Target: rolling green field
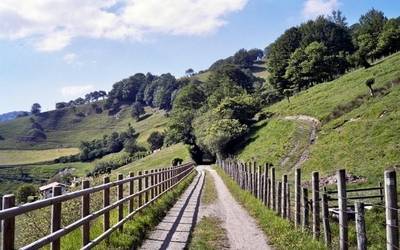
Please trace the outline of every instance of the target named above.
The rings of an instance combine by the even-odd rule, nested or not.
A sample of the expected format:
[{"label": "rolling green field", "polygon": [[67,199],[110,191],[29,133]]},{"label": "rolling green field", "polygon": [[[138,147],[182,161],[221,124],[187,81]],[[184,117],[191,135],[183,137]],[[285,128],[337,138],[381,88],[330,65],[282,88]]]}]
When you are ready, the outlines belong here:
[{"label": "rolling green field", "polygon": [[39,143],[35,143],[21,142],[18,138],[26,136],[32,124],[29,117],[23,117],[8,122],[0,123],[0,135],[5,139],[0,141],[0,149],[49,149],[54,148],[77,147],[82,140],[90,140],[102,138],[105,135],[110,134],[115,131],[123,131],[127,129],[129,122],[139,135],[138,141],[147,147],[147,139],[151,132],[164,130],[167,122],[164,111],[147,108],[146,113],[141,120],[137,122],[131,117],[129,107],[125,107],[118,114],[111,116],[105,111],[100,114],[95,113],[92,109],[90,105],[83,105],[78,107],[74,110],[70,109],[57,110],[46,112],[34,117],[35,121],[39,123],[43,128],[48,139]]},{"label": "rolling green field", "polygon": [[11,165],[26,164],[30,164],[42,162],[51,161],[60,157],[64,156],[73,155],[79,153],[79,149],[75,148],[56,148],[58,149],[38,150],[0,150],[0,165]]},{"label": "rolling green field", "polygon": [[[275,114],[273,118],[250,135],[251,140],[238,154],[239,158],[245,160],[256,159],[259,163],[272,162],[276,166],[292,146],[296,130],[293,126],[297,126],[294,121],[281,121],[282,117],[289,115],[306,115],[318,118],[322,123],[315,144],[311,145],[309,158],[302,166],[304,179],[309,181],[312,171],[320,171],[321,176],[333,175],[337,169],[345,168],[351,174],[367,178],[367,184],[375,184],[383,179],[383,170],[400,165],[400,113],[400,87],[399,83],[400,73],[400,54],[398,53],[387,58],[368,69],[360,69],[349,73],[331,82],[320,84],[290,98],[290,103],[285,100],[264,109]],[[376,93],[375,97],[369,96],[368,89],[364,84],[367,79],[375,76],[376,82],[374,86]],[[281,172],[294,173],[290,169],[276,169]]]}]

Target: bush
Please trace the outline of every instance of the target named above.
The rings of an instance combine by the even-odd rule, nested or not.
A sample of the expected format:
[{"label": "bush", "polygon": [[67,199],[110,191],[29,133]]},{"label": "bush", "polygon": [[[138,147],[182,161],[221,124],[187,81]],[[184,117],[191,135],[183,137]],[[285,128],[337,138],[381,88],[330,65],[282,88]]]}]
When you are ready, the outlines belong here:
[{"label": "bush", "polygon": [[177,166],[181,164],[182,164],[183,160],[184,159],[178,158],[174,158],[172,161],[172,166]]},{"label": "bush", "polygon": [[20,203],[25,203],[28,201],[28,197],[31,196],[36,196],[37,194],[37,188],[33,185],[29,184],[25,184],[23,185],[22,185],[17,189],[16,194],[17,201]]},{"label": "bush", "polygon": [[147,141],[150,145],[150,150],[153,151],[162,147],[164,143],[164,139],[165,137],[162,133],[158,132],[152,132]]}]

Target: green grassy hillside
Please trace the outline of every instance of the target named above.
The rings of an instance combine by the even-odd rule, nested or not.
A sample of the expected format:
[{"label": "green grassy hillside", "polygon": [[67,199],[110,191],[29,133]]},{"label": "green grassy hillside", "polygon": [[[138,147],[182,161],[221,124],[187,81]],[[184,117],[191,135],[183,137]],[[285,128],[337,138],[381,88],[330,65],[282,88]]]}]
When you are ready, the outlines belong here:
[{"label": "green grassy hillside", "polygon": [[38,143],[33,143],[21,142],[18,138],[26,135],[30,129],[32,124],[29,117],[19,118],[8,122],[0,123],[0,134],[5,139],[0,141],[0,149],[42,149],[72,147],[77,147],[82,140],[90,140],[100,138],[106,134],[110,134],[114,131],[122,131],[127,129],[129,122],[135,129],[140,134],[138,139],[140,143],[145,143],[150,133],[156,130],[163,130],[166,124],[167,120],[164,115],[164,111],[150,109],[146,109],[146,113],[141,120],[137,122],[131,117],[129,107],[125,107],[118,114],[111,116],[105,111],[99,114],[95,113],[90,105],[83,105],[73,109],[69,109],[57,110],[43,113],[33,118],[43,127],[48,140]]},{"label": "green grassy hillside", "polygon": [[[322,176],[333,175],[336,169],[345,168],[352,174],[367,178],[367,182],[375,184],[382,179],[383,171],[388,168],[400,165],[400,107],[399,103],[400,97],[400,54],[395,54],[367,69],[360,69],[349,73],[331,82],[320,84],[290,98],[290,104],[286,99],[264,110],[275,113],[273,118],[259,126],[250,136],[250,142],[239,152],[238,157],[245,160],[254,159],[261,163],[266,162],[272,162],[277,168],[280,173],[286,172],[293,173],[291,168],[279,167],[282,161],[289,153],[300,154],[305,148],[299,146],[309,142],[309,132],[300,126],[299,121],[283,121],[284,117],[296,115],[307,115],[319,119],[322,123],[319,129],[315,143],[309,146],[309,155],[302,165],[304,179],[310,180],[311,171],[320,171]],[[376,82],[374,86],[376,97],[369,96],[368,90],[364,83],[367,79],[375,76]]]},{"label": "green grassy hillside", "polygon": [[64,156],[73,155],[79,153],[79,149],[75,148],[56,148],[58,149],[38,150],[0,150],[0,167],[3,165],[12,165],[36,163],[42,162],[51,161],[60,157]]}]

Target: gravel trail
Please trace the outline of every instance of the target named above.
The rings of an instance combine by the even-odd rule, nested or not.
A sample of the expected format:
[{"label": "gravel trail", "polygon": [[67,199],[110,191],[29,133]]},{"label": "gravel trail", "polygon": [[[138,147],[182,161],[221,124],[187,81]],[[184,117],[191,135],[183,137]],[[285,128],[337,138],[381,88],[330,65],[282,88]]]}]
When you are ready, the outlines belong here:
[{"label": "gravel trail", "polygon": [[258,226],[257,223],[237,201],[233,197],[219,175],[209,166],[200,166],[197,168],[201,171],[208,170],[214,181],[218,197],[217,201],[213,204],[206,206],[200,206],[199,219],[203,216],[213,215],[218,217],[223,221],[223,225],[227,232],[227,237],[228,235],[230,249],[263,250],[274,249],[268,245],[267,239],[265,235]]}]

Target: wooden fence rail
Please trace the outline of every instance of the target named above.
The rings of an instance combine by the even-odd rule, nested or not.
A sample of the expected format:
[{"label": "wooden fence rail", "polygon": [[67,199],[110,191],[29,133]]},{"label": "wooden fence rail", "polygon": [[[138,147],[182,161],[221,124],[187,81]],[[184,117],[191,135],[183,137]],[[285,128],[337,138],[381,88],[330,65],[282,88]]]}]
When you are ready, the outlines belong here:
[{"label": "wooden fence rail", "polygon": [[[355,221],[357,245],[357,249],[367,249],[367,238],[364,211],[367,204],[361,201],[379,200],[368,205],[384,207],[386,212],[386,245],[388,250],[399,250],[399,211],[397,197],[397,188],[396,173],[393,169],[384,172],[384,186],[380,182],[378,187],[346,188],[346,173],[344,169],[338,170],[336,176],[337,190],[327,190],[325,186],[320,191],[320,177],[318,172],[312,172],[311,182],[301,185],[301,170],[296,168],[294,178],[294,185],[292,189],[287,175],[283,175],[281,181],[275,175],[275,168],[268,164],[259,168],[255,162],[249,163],[229,160],[218,160],[217,164],[238,183],[241,188],[251,193],[270,209],[276,212],[278,216],[293,221],[296,228],[312,233],[314,239],[322,239],[327,247],[332,247],[332,237],[329,213],[336,213],[338,217],[339,235],[338,249],[345,250],[349,249],[349,214],[355,215]],[[336,206],[329,205],[329,201],[337,202]],[[311,197],[309,197],[309,190],[304,186],[309,186],[311,190]],[[292,208],[293,203],[294,218],[290,215]],[[291,195],[289,190],[294,190],[294,196]],[[365,191],[368,194],[359,195]],[[372,192],[379,192],[376,194],[369,194]],[[350,196],[351,192],[357,194]],[[349,201],[355,201],[352,205]],[[292,202],[291,197],[295,197]],[[310,217],[312,223],[310,227]],[[323,232],[319,233],[322,228]]]},{"label": "wooden fence rail", "polygon": [[[83,181],[81,190],[61,195],[61,193],[56,186],[53,191],[53,197],[21,205],[16,207],[14,195],[5,195],[2,202],[3,208],[0,212],[0,219],[3,225],[2,236],[3,241],[2,246],[2,250],[11,250],[15,248],[15,217],[31,211],[47,207],[52,205],[51,224],[51,233],[44,237],[20,249],[36,249],[50,244],[52,250],[56,250],[60,249],[60,238],[74,230],[81,227],[82,233],[82,249],[91,249],[109,236],[113,232],[117,229],[122,230],[123,225],[138,212],[152,203],[177,185],[194,170],[195,163],[189,163],[184,165],[156,170],[146,171],[143,175],[141,171],[136,176],[131,172],[125,179],[121,173],[116,181],[111,182],[108,176],[104,177],[103,184],[97,186],[91,187],[88,180]],[[62,202],[68,201],[80,197],[82,206],[80,219],[62,228],[61,223],[62,214],[61,213]],[[90,222],[100,216],[103,216],[103,233],[94,239],[90,241]],[[103,208],[94,212],[90,213],[90,195],[94,193],[103,191]],[[118,222],[111,226],[110,223],[110,210],[117,208],[117,216]],[[110,189],[117,186],[117,199],[114,203],[110,204]],[[124,198],[124,184],[128,184],[129,194]],[[128,203],[128,214],[124,217],[124,212],[123,205]],[[134,200],[136,197],[138,201],[138,206],[134,208]],[[137,182],[138,190],[135,190],[135,182]]]}]

